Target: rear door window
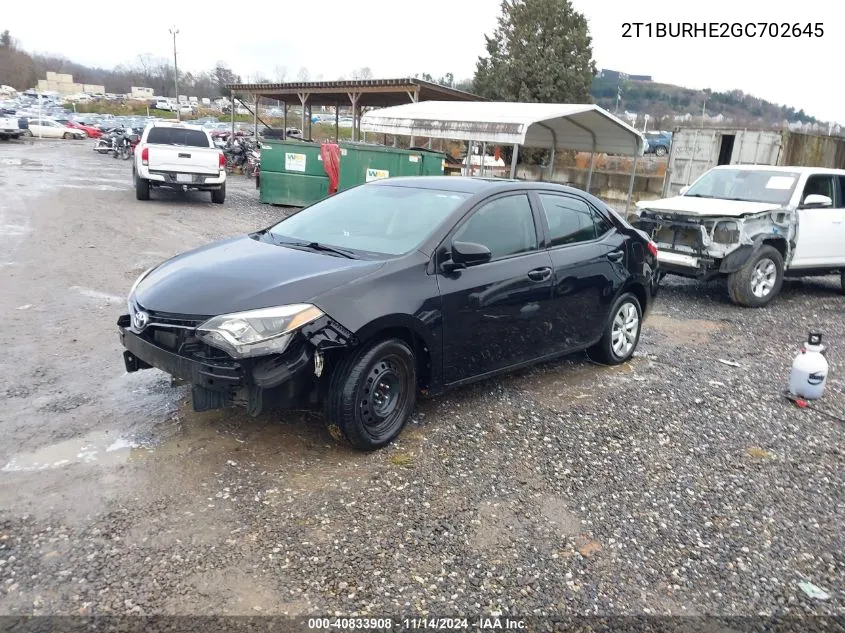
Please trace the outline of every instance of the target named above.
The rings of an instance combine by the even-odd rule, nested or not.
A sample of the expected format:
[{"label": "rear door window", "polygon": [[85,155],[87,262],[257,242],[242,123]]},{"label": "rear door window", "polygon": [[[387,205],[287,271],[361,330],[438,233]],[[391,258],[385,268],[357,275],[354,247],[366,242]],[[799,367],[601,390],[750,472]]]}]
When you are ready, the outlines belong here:
[{"label": "rear door window", "polygon": [[538,194],[548,223],[552,247],[580,243],[594,240],[608,232],[611,228],[610,223],[584,201],[571,196],[552,194]]},{"label": "rear door window", "polygon": [[210,147],[208,139],[206,135],[203,131],[180,128],[162,127],[151,127],[146,143],[195,147]]}]

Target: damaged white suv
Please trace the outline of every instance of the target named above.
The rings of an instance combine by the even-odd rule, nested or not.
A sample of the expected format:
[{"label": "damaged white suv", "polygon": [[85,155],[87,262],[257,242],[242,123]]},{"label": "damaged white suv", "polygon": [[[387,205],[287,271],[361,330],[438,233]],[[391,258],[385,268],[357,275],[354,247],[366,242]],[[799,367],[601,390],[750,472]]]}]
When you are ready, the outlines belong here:
[{"label": "damaged white suv", "polygon": [[722,275],[727,276],[729,293],[734,303],[751,307],[763,307],[779,293],[785,276],[792,277],[839,274],[845,293],[845,170],[801,167],[778,167],[758,165],[719,166],[707,172],[675,197],[638,203],[638,220],[633,224],[648,233],[657,244],[661,272],[706,280]]}]

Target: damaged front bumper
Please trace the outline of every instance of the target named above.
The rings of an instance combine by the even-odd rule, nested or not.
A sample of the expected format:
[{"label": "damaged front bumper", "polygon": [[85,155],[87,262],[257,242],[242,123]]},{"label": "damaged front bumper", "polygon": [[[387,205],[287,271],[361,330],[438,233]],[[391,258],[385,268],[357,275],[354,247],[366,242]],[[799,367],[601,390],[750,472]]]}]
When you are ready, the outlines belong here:
[{"label": "damaged front bumper", "polygon": [[244,406],[253,417],[268,408],[292,409],[313,407],[319,403],[325,351],[355,344],[354,335],[326,316],[303,327],[294,337],[283,353],[252,358],[236,359],[198,339],[190,319],[168,318],[154,319],[142,332],[134,328],[129,315],[122,315],[117,322],[120,339],[125,349],[123,354],[126,371],[131,373],[142,369],[157,368],[171,375],[176,383],[191,385],[194,411],[204,411],[234,405]]},{"label": "damaged front bumper", "polygon": [[[657,245],[661,272],[704,280],[709,280],[719,275],[736,271],[746,262],[758,244],[748,233],[748,219],[741,217],[690,217],[667,214],[650,214],[644,212],[635,223],[636,227],[646,232]],[[765,227],[765,236],[778,236],[778,228],[772,224]]]}]

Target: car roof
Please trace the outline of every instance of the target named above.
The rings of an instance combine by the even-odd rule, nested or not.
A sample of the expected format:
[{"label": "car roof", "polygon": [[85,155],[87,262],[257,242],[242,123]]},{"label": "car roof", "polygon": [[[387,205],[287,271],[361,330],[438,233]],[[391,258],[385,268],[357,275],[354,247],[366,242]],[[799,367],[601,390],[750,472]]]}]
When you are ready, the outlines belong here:
[{"label": "car roof", "polygon": [[457,176],[411,176],[409,177],[396,177],[373,181],[368,185],[417,188],[458,192],[474,194],[483,193],[494,193],[499,191],[536,189],[541,190],[556,190],[562,192],[574,192],[585,196],[585,191],[550,182],[530,182],[512,179]]},{"label": "car roof", "polygon": [[840,175],[845,175],[845,170],[820,167],[794,166],[775,166],[755,164],[738,164],[736,165],[723,165],[712,168],[715,170],[731,170],[754,171],[765,171],[782,172],[797,173],[801,174],[806,173],[818,173]]},{"label": "car roof", "polygon": [[152,127],[161,127],[180,128],[192,130],[204,131],[202,127],[197,125],[186,124],[181,122],[173,121],[168,121],[156,120],[151,122],[147,124]]}]

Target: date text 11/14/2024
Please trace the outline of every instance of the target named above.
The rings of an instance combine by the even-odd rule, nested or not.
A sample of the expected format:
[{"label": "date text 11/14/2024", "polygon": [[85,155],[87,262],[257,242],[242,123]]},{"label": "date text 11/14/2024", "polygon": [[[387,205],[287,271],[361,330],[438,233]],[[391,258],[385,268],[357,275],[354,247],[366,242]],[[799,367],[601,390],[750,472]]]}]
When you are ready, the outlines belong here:
[{"label": "date text 11/14/2024", "polygon": [[523,630],[527,627],[524,619],[496,616],[483,616],[474,619],[462,618],[405,618],[400,621],[404,630],[418,630],[429,629],[458,630],[465,629],[488,630]]},{"label": "date text 11/14/2024", "polygon": [[308,619],[308,629],[324,631],[349,630],[410,631],[427,630],[506,630],[519,631],[527,629],[526,620],[518,618],[498,616],[481,616],[474,618],[454,618],[420,617],[398,618],[360,618],[352,617],[312,618]]}]

